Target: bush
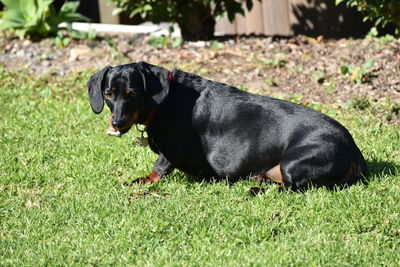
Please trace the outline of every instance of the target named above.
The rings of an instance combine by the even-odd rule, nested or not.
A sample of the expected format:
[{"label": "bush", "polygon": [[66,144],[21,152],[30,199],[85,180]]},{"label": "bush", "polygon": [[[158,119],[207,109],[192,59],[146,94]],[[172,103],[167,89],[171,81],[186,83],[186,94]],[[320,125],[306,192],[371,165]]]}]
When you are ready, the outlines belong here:
[{"label": "bush", "polygon": [[[52,4],[55,0],[0,0],[5,5],[5,11],[2,13],[0,26],[0,30],[13,30],[22,39],[28,36],[35,40],[58,35],[61,29],[66,29],[71,30],[71,23],[77,21],[86,21],[89,19],[76,12],[79,5],[79,1],[65,2],[58,13],[57,13]],[[63,28],[58,24],[65,22],[66,26]]]},{"label": "bush", "polygon": [[399,35],[400,33],[400,0],[336,0],[337,5],[343,2],[346,2],[346,5],[350,7],[356,7],[358,11],[364,12],[365,16],[364,20],[369,20],[374,22],[376,26],[386,26],[389,22],[396,26],[396,34]]},{"label": "bush", "polygon": [[[227,14],[229,20],[233,21],[236,13],[244,14],[244,3],[233,0],[133,0],[108,0],[111,2],[115,2],[117,6],[113,13],[116,14],[125,11],[129,13],[131,17],[139,15],[146,21],[150,21],[154,23],[167,22],[177,23],[181,30],[183,40],[208,40],[212,38],[214,34],[215,23],[215,19],[220,16]],[[253,0],[246,0],[245,4],[248,10],[252,10]]]}]

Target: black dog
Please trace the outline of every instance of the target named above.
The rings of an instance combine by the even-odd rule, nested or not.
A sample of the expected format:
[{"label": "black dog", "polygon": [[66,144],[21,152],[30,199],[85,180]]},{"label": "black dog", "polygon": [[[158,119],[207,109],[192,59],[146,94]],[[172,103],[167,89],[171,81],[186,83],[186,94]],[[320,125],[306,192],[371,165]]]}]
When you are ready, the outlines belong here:
[{"label": "black dog", "polygon": [[88,83],[91,107],[96,114],[101,113],[105,101],[112,113],[110,120],[112,127],[123,134],[129,130],[133,124],[142,124],[146,126],[149,144],[152,150],[159,155],[151,174],[135,181],[142,182],[155,182],[176,168],[194,176],[211,177],[226,177],[232,179],[249,176],[268,179],[294,189],[302,188],[310,184],[331,186],[353,184],[364,177],[366,173],[366,162],[347,129],[335,120],[315,110],[286,101],[248,93],[227,85],[207,80],[196,75],[178,70],[171,71],[143,62],[113,67],[108,66],[93,75]]}]

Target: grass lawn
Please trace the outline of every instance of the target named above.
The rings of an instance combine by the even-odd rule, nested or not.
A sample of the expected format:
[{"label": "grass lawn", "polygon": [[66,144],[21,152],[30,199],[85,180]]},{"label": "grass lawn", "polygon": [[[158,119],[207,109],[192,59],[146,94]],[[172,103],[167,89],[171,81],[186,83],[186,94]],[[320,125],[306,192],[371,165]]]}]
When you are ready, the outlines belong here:
[{"label": "grass lawn", "polygon": [[125,187],[123,182],[148,174],[156,157],[149,149],[135,146],[133,139],[137,132],[133,130],[120,139],[106,136],[108,111],[97,117],[90,109],[86,86],[90,72],[64,77],[38,77],[20,73],[10,73],[0,67],[0,265],[28,266],[91,265],[180,266],[228,266],[305,265],[317,266],[372,265],[398,266],[400,251],[400,133],[398,126],[386,122],[386,104],[374,103],[362,109],[353,102],[345,107],[329,106],[314,106],[343,123],[350,131],[367,159],[371,174],[368,185],[359,184],[343,190],[310,189],[302,194],[280,189],[272,184],[264,194],[251,196],[248,189],[259,184],[245,179],[232,185],[226,181],[202,181],[176,171],[160,184]]}]

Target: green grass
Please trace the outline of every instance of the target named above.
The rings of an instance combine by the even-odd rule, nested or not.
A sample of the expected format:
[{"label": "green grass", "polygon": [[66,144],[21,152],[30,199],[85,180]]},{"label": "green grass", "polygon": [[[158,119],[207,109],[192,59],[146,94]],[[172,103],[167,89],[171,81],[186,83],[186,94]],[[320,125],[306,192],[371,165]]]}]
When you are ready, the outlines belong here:
[{"label": "green grass", "polygon": [[249,195],[249,188],[258,184],[247,179],[231,184],[225,181],[201,181],[177,171],[160,184],[129,187],[123,186],[123,182],[148,174],[156,157],[149,149],[134,146],[133,136],[138,134],[134,130],[120,139],[106,136],[108,110],[98,117],[91,112],[86,93],[86,83],[90,74],[82,73],[62,78],[53,76],[41,77],[30,76],[23,73],[10,73],[0,67],[0,266],[89,265],[184,266],[255,266],[278,265],[313,266],[374,265],[397,266],[400,249],[400,137],[398,126],[388,123],[373,112],[380,109],[371,104],[362,111],[352,107],[342,109],[326,106],[314,106],[339,120],[349,128],[366,157],[372,174],[367,185],[356,185],[344,190],[311,189],[300,194],[270,186],[264,194],[253,196]]}]

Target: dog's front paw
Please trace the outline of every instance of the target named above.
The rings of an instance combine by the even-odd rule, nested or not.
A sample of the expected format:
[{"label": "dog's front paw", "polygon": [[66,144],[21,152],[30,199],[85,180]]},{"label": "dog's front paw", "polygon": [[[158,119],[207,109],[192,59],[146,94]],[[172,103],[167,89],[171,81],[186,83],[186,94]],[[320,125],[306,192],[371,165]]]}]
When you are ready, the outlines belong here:
[{"label": "dog's front paw", "polygon": [[155,183],[159,182],[161,178],[157,172],[155,171],[152,172],[152,173],[147,176],[143,178],[139,178],[134,180],[130,183],[130,185],[141,184]]}]

